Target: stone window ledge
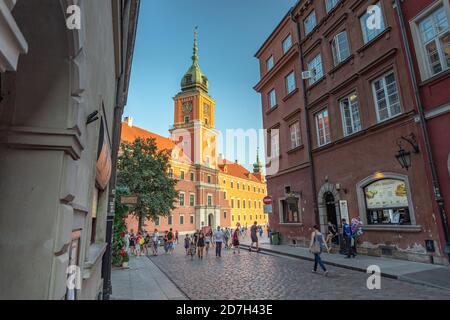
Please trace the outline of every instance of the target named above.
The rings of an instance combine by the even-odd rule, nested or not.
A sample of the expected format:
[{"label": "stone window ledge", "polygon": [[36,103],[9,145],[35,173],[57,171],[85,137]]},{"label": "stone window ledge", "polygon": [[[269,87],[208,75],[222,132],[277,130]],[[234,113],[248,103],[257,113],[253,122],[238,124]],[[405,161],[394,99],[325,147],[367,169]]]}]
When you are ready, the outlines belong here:
[{"label": "stone window ledge", "polygon": [[365,231],[381,231],[408,232],[417,233],[422,231],[422,226],[420,225],[365,225],[361,228]]},{"label": "stone window ledge", "polygon": [[299,226],[303,226],[303,223],[279,223],[279,225],[286,226],[295,226],[295,227]]},{"label": "stone window ledge", "polygon": [[102,257],[106,249],[107,245],[106,243],[94,243],[89,247],[88,254],[88,259],[85,263],[84,266],[83,279],[87,279],[90,278],[92,269]]}]

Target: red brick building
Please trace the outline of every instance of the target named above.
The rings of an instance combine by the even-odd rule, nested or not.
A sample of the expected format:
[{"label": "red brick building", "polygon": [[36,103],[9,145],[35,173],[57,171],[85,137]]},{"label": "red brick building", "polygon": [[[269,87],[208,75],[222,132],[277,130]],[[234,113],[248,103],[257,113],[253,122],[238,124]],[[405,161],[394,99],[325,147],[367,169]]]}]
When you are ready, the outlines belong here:
[{"label": "red brick building", "polygon": [[[359,253],[428,262],[445,263],[433,208],[433,199],[430,192],[425,149],[422,142],[420,125],[416,122],[417,112],[398,20],[391,1],[322,0],[318,1],[298,1],[257,53],[261,66],[261,80],[255,88],[262,96],[264,127],[270,130],[268,144],[271,160],[278,159],[280,166],[279,172],[268,177],[268,194],[274,196],[274,213],[270,218],[271,227],[282,232],[284,242],[308,241],[313,223],[319,223],[325,232],[328,220],[341,227],[341,219],[359,217],[363,223],[364,234],[358,239]],[[293,221],[283,202],[289,190],[299,199],[299,209]],[[411,156],[411,164],[404,169],[398,161],[408,151]],[[426,241],[437,249],[434,253],[426,251]],[[294,90],[289,70],[294,72]],[[285,40],[291,35],[290,50]],[[290,125],[298,121],[300,129]],[[273,64],[271,71],[266,70]]]},{"label": "red brick building", "polygon": [[[450,122],[450,75],[450,5],[448,0],[418,0],[413,2],[400,2],[399,19],[403,19],[405,35],[409,46],[412,63],[412,68],[419,95],[418,99],[423,110],[431,151],[431,161],[435,166],[435,177],[431,171],[429,177],[430,181],[437,180],[437,186],[440,190],[440,195],[435,195],[438,203],[441,197],[446,214],[447,222],[450,212],[450,132],[449,128]],[[439,230],[442,236],[443,242],[450,242],[448,231],[448,223],[446,229],[444,219],[440,218],[441,213],[438,204],[434,202],[434,210],[438,217],[437,221],[440,226]],[[436,185],[430,183],[430,191],[433,195]]]}]

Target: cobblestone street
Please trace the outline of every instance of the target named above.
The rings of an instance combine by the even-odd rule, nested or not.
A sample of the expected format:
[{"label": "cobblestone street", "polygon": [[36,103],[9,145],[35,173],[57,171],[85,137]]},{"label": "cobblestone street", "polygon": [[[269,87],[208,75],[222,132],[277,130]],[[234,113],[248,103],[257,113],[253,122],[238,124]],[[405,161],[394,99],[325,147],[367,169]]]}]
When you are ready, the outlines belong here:
[{"label": "cobblestone street", "polygon": [[213,250],[202,260],[185,256],[184,251],[181,245],[177,245],[174,255],[161,254],[155,257],[148,257],[191,299],[248,299],[253,300],[276,299],[382,299],[450,299],[449,291],[412,284],[387,278],[381,278],[381,290],[368,290],[366,286],[367,275],[361,272],[336,267],[326,266],[330,272],[329,277],[325,277],[320,273],[312,274],[313,263],[308,261],[269,255],[241,250],[240,254],[233,254],[232,251],[223,250],[222,258],[216,258]]}]

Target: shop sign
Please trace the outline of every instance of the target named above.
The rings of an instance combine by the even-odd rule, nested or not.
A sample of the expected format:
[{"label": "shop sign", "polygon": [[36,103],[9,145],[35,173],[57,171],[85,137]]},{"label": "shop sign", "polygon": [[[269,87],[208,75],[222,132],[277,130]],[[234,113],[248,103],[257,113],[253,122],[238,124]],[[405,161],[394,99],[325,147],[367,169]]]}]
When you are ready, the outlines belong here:
[{"label": "shop sign", "polygon": [[340,200],[339,203],[340,213],[341,219],[345,219],[348,223],[350,221],[349,219],[348,204],[347,200]]},{"label": "shop sign", "polygon": [[363,189],[365,194],[367,209],[391,208],[408,207],[408,197],[405,182],[400,180],[390,179],[385,179],[374,182]]},{"label": "shop sign", "polygon": [[264,207],[264,213],[267,214],[271,214],[273,209],[272,206],[272,204],[265,204]]}]

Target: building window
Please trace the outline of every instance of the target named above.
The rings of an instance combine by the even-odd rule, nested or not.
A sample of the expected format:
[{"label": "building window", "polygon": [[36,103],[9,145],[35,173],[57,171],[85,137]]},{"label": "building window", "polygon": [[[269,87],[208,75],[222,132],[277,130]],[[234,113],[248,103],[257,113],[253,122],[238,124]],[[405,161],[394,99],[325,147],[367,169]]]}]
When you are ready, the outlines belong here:
[{"label": "building window", "polygon": [[246,220],[246,215],[243,215],[243,220],[246,221],[247,219]]},{"label": "building window", "polygon": [[237,208],[240,208],[240,199],[238,199],[237,202]]},{"label": "building window", "polygon": [[350,52],[347,34],[347,32],[345,31],[339,33],[333,38],[332,43],[332,49],[334,65],[336,66],[346,59],[350,56]]},{"label": "building window", "polygon": [[327,13],[331,11],[341,0],[325,0],[326,8]]},{"label": "building window", "polygon": [[232,180],[230,184],[231,188],[234,188],[234,182]]},{"label": "building window", "polygon": [[299,198],[296,198],[297,202],[298,203],[289,203],[284,199],[279,201],[280,210],[281,214],[282,222],[287,224],[292,223],[301,223],[301,219],[299,207],[299,202],[300,204]]},{"label": "building window", "polygon": [[179,205],[181,206],[185,206],[185,194],[184,192],[180,192],[179,195]]},{"label": "building window", "polygon": [[251,202],[252,201],[248,200],[248,207],[251,208]]},{"label": "building window", "polygon": [[247,201],[243,200],[242,203],[244,210],[246,207],[246,202]]},{"label": "building window", "polygon": [[256,192],[256,187],[254,185],[254,189],[253,187],[255,194]]},{"label": "building window", "polygon": [[190,180],[193,181],[195,180],[194,172],[190,172]]},{"label": "building window", "polygon": [[190,224],[194,224],[194,216],[192,215],[190,215]]},{"label": "building window", "polygon": [[225,211],[224,210],[223,215],[224,219],[227,219],[227,212]]},{"label": "building window", "polygon": [[289,126],[290,135],[291,143],[291,150],[300,146],[300,125],[299,121],[297,121],[295,122]]},{"label": "building window", "polygon": [[185,116],[184,119],[184,123],[187,124],[190,122],[190,117],[189,116]]},{"label": "building window", "polygon": [[239,214],[238,216],[238,222],[242,221],[241,220],[241,218]]},{"label": "building window", "polygon": [[160,217],[159,216],[155,218],[154,222],[155,226],[159,226],[160,224]]},{"label": "building window", "polygon": [[213,195],[209,194],[207,196],[207,203],[210,208],[213,204],[212,197],[212,196]]},{"label": "building window", "polygon": [[248,190],[250,193],[250,185],[248,185]]},{"label": "building window", "polygon": [[169,175],[168,173],[169,177],[169,178],[173,178],[173,169],[169,169]]},{"label": "building window", "polygon": [[190,205],[191,207],[195,206],[195,194],[190,194]]},{"label": "building window", "polygon": [[234,199],[231,199],[231,208],[234,208]]},{"label": "building window", "polygon": [[182,169],[180,172],[180,180],[184,180],[185,178],[185,173]]},{"label": "building window", "polygon": [[401,109],[395,76],[393,72],[391,72],[378,79],[373,82],[373,89],[376,107],[378,122],[382,122],[398,115],[401,113]]},{"label": "building window", "polygon": [[179,218],[179,224],[182,225],[184,224],[184,215],[180,215]]},{"label": "building window", "polygon": [[285,80],[287,92],[288,94],[292,92],[296,89],[296,84],[294,71],[293,71],[286,76]]},{"label": "building window", "polygon": [[173,217],[171,214],[168,218],[168,225],[172,225],[173,223]]},{"label": "building window", "polygon": [[359,107],[358,96],[354,93],[347,97],[346,97],[340,101],[341,111],[342,118],[343,124],[344,135],[347,136],[357,132],[361,130],[361,125]]},{"label": "building window", "polygon": [[[370,10],[360,17],[360,21],[363,37],[364,43],[366,44],[372,40],[378,35],[384,31],[385,27],[384,23],[384,19],[380,2],[378,2],[373,6],[379,8],[375,10],[374,8],[375,12]],[[379,11],[379,19],[374,18]]]},{"label": "building window", "polygon": [[321,55],[319,52],[308,64],[308,70],[312,72],[312,76],[309,80],[309,85],[312,85],[323,77],[323,69],[322,64]]},{"label": "building window", "polygon": [[440,5],[419,22],[418,24],[420,36],[421,47],[424,52],[425,59],[424,63],[428,69],[430,77],[450,68],[450,36],[449,19],[447,16],[446,11],[443,5]]},{"label": "building window", "polygon": [[308,35],[314,28],[317,24],[316,16],[315,11],[312,11],[307,17],[304,21],[305,35]]},{"label": "building window", "polygon": [[282,44],[283,50],[283,54],[286,54],[292,46],[292,38],[290,33],[283,41]]},{"label": "building window", "polygon": [[251,221],[253,216],[251,214],[249,217],[250,222]]},{"label": "building window", "polygon": [[324,110],[320,112],[315,115],[316,121],[316,129],[317,133],[318,145],[319,147],[327,144],[331,141],[330,134],[329,122],[328,111],[329,110],[325,109]]},{"label": "building window", "polygon": [[268,95],[269,99],[269,107],[270,109],[274,108],[277,104],[276,93],[275,89],[274,89],[270,91]]},{"label": "building window", "polygon": [[273,68],[274,64],[274,60],[273,56],[270,56],[266,61],[267,72],[268,71],[269,71]]},{"label": "building window", "polygon": [[228,199],[227,198],[227,194],[228,193],[224,192],[224,200]]},{"label": "building window", "polygon": [[240,183],[238,181],[237,186],[238,191],[240,188]]},{"label": "building window", "polygon": [[211,184],[212,182],[212,178],[210,174],[209,176],[208,174],[207,179],[208,184]]},{"label": "building window", "polygon": [[271,148],[271,158],[275,158],[279,157],[280,153],[279,146],[279,130],[277,129],[273,129],[275,130],[271,130],[270,134]]},{"label": "building window", "polygon": [[258,201],[254,200],[254,207],[256,210],[257,206],[257,202]]},{"label": "building window", "polygon": [[367,217],[367,223],[371,225],[411,225],[411,220],[409,206],[409,190],[407,190],[405,181],[394,179],[383,179],[371,183],[363,188]]},{"label": "building window", "polygon": [[231,218],[234,223],[235,218],[234,214],[233,216],[232,214]]}]

